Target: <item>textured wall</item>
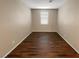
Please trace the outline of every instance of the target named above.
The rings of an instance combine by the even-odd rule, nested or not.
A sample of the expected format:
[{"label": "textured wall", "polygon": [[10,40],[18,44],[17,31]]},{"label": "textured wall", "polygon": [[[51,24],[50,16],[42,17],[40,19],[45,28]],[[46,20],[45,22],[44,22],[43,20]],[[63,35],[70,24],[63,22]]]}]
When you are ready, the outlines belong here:
[{"label": "textured wall", "polygon": [[42,25],[40,22],[41,18],[40,20],[40,14],[41,10],[37,9],[33,9],[35,10],[32,10],[32,31],[35,32],[57,32],[57,13],[58,15],[57,11],[59,10],[53,10],[51,9],[52,10],[47,10],[48,12],[48,24],[46,25]]},{"label": "textured wall", "polygon": [[58,22],[58,27],[59,31],[58,31],[63,38],[68,42],[69,42],[70,45],[78,52],[79,52],[79,6],[78,8],[79,4],[79,0],[66,0],[64,5],[59,9],[59,15],[58,19],[59,17]]},{"label": "textured wall", "polygon": [[22,1],[23,0],[0,0],[0,57],[2,57],[7,53],[16,45],[28,35],[31,31],[31,10],[27,7],[26,7]]}]

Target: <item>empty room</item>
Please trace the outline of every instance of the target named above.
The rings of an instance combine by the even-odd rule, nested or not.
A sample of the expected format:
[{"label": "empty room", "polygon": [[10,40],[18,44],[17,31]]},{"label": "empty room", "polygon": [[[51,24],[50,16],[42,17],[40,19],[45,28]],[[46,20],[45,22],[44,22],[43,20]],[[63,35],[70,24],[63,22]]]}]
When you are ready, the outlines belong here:
[{"label": "empty room", "polygon": [[0,58],[79,58],[79,9],[78,4],[79,6],[79,0],[0,0]]}]

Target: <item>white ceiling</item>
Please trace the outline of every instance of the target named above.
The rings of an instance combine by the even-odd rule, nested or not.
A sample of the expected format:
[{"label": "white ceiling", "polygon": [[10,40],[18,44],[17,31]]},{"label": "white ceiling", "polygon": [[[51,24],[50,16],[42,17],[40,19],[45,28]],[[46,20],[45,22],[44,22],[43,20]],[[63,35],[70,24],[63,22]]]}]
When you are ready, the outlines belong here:
[{"label": "white ceiling", "polygon": [[54,9],[58,8],[63,5],[64,1],[65,0],[55,0],[51,3],[49,3],[49,0],[24,0],[25,4],[29,6],[30,8],[37,9]]}]

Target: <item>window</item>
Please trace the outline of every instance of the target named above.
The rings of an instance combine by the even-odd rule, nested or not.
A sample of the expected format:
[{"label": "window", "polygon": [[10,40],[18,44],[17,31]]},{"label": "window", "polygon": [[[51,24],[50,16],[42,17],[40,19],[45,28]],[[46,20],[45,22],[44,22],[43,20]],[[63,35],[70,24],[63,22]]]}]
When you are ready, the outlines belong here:
[{"label": "window", "polygon": [[41,24],[45,24],[44,25],[48,24],[48,11],[46,10],[42,10],[40,13],[41,20]]}]

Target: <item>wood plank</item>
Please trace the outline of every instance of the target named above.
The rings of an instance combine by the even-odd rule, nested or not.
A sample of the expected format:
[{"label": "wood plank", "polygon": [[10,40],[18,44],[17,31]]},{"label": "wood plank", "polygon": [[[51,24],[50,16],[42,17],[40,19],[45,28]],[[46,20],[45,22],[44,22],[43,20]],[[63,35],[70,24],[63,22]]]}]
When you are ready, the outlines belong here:
[{"label": "wood plank", "polygon": [[78,58],[79,56],[79,54],[76,53],[73,48],[70,47],[64,40],[65,39],[63,39],[55,32],[34,32],[29,36],[15,49],[13,49],[15,50],[11,52],[6,58]]}]

